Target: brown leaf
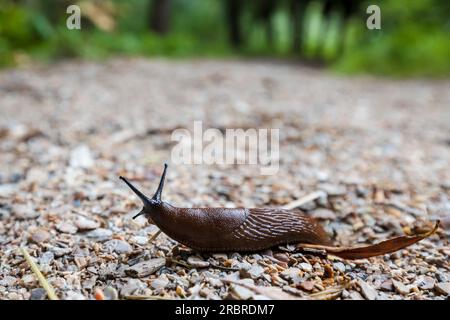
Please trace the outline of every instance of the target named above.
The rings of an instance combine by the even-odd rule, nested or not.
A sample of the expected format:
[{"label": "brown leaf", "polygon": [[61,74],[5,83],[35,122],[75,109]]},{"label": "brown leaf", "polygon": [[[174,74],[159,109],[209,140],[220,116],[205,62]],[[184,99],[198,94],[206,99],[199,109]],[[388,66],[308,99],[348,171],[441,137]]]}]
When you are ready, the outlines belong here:
[{"label": "brown leaf", "polygon": [[421,234],[400,236],[377,243],[377,244],[354,247],[336,247],[320,245],[306,244],[298,244],[298,247],[304,248],[324,250],[328,254],[340,257],[346,259],[363,259],[376,256],[394,252],[409,246],[417,242],[430,236],[435,233],[439,226],[440,222],[437,221],[433,229],[427,232]]}]

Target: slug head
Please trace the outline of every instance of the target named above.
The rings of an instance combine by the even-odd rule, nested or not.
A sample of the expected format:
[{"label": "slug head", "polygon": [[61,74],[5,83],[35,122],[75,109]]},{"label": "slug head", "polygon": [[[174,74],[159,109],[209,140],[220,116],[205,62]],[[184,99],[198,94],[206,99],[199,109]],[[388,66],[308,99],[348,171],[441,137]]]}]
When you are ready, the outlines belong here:
[{"label": "slug head", "polygon": [[143,203],[143,209],[137,214],[132,218],[134,219],[141,215],[146,213],[150,213],[152,209],[157,205],[161,204],[162,200],[161,199],[161,195],[164,184],[167,168],[168,166],[165,162],[164,166],[164,170],[160,180],[160,182],[157,190],[152,198],[149,198],[140,191],[132,184],[125,178],[122,176],[118,177],[125,182],[136,195],[140,198]]}]

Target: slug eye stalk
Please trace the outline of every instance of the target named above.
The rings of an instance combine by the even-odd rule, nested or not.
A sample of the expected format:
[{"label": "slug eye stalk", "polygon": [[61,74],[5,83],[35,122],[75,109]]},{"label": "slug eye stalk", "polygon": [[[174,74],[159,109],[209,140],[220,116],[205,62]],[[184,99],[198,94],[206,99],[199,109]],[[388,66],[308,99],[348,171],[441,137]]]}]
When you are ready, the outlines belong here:
[{"label": "slug eye stalk", "polygon": [[166,162],[164,165],[164,169],[160,180],[158,188],[154,195],[151,199],[149,198],[135,187],[132,183],[128,181],[125,177],[121,176],[119,178],[126,183],[131,190],[140,198],[143,203],[143,209],[137,214],[133,217],[133,219],[137,218],[139,216],[145,213],[146,209],[149,208],[154,205],[157,204],[161,203],[161,196],[164,185],[165,178],[168,166]]}]

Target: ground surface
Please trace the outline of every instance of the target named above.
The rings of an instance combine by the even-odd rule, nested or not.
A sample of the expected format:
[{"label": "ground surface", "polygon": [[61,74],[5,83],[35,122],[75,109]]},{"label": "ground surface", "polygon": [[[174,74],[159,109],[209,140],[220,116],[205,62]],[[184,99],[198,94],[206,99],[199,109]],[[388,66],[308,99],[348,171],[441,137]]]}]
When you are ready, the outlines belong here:
[{"label": "ground surface", "polygon": [[[179,297],[220,299],[227,298],[301,297],[351,299],[445,299],[450,290],[449,254],[450,196],[450,82],[404,81],[364,78],[343,78],[298,65],[263,62],[181,62],[130,60],[114,60],[102,64],[73,62],[28,70],[10,70],[0,72],[0,299],[37,299],[46,297],[18,248],[25,245],[60,298],[92,298],[96,288],[102,289],[107,298],[137,296]],[[185,248],[170,252],[176,243],[163,234],[149,242],[157,228],[147,223],[144,218],[130,219],[140,208],[139,200],[118,179],[119,174],[127,176],[151,195],[155,189],[165,160],[170,160],[171,131],[179,126],[192,130],[194,120],[203,120],[204,128],[280,128],[280,170],[275,176],[261,176],[257,167],[241,166],[229,167],[170,165],[163,199],[177,206],[241,206],[250,207],[281,206],[321,189],[328,195],[302,207],[309,215],[317,217],[338,245],[369,243],[431,226],[430,219],[441,219],[442,225],[437,234],[405,250],[368,260],[349,261],[290,251],[289,246],[252,254],[232,253],[199,256]],[[263,292],[228,283],[227,279],[270,289]]]}]

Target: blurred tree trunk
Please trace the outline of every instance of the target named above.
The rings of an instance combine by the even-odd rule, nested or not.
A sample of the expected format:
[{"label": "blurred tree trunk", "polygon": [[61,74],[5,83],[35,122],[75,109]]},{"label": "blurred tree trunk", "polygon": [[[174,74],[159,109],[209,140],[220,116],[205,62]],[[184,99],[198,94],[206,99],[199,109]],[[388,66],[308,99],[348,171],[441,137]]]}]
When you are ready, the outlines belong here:
[{"label": "blurred tree trunk", "polygon": [[160,34],[166,34],[170,29],[171,4],[171,0],[152,0],[150,7],[150,29],[154,32]]},{"label": "blurred tree trunk", "polygon": [[233,47],[237,48],[242,45],[242,36],[240,24],[240,16],[242,12],[242,4],[241,0],[226,0],[226,6],[225,10],[229,33],[230,41]]}]

